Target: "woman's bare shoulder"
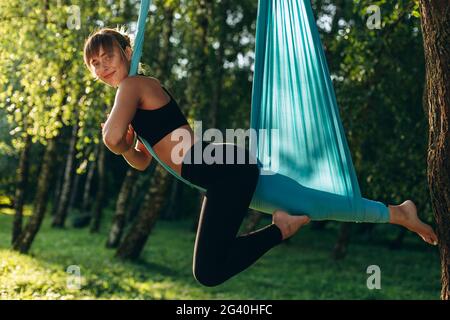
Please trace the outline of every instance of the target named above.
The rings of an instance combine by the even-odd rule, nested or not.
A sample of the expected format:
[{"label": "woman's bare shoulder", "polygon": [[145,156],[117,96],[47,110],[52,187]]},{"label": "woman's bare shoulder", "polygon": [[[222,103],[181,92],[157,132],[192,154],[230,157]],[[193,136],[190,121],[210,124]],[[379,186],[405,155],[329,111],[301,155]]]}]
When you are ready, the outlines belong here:
[{"label": "woman's bare shoulder", "polygon": [[156,78],[144,76],[133,76],[131,81],[133,86],[139,90],[139,93],[142,104],[141,109],[154,109],[159,107],[169,102],[171,98],[166,94],[161,85],[160,81]]},{"label": "woman's bare shoulder", "polygon": [[146,86],[151,86],[156,88],[161,87],[161,85],[160,81],[156,78],[138,75],[136,76],[130,76],[126,78],[121,82],[124,84],[128,84],[137,85],[142,84]]}]

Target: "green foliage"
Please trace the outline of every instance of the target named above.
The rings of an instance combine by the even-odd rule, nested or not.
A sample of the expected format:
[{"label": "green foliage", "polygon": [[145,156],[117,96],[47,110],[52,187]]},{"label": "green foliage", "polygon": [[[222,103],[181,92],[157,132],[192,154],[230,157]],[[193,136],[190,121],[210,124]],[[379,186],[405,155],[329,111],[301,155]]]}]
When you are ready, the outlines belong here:
[{"label": "green foliage", "polygon": [[[63,127],[72,125],[77,121],[80,127],[77,144],[78,156],[88,159],[94,149],[92,145],[99,143],[100,124],[105,118],[105,111],[112,106],[114,91],[94,81],[93,77],[84,66],[82,52],[85,37],[93,31],[102,11],[108,5],[104,2],[78,1],[77,5],[81,13],[80,29],[74,27],[69,23],[74,11],[69,10],[71,4],[60,1],[48,1],[44,3],[36,0],[25,3],[14,3],[2,2],[2,20],[7,21],[0,26],[1,49],[0,75],[0,89],[0,106],[7,114],[8,121],[12,127],[12,145],[20,152],[23,133],[31,135],[34,142],[45,144],[47,140],[59,136]],[[120,23],[124,21],[119,12],[115,15],[108,10],[104,10],[103,23]]]},{"label": "green foliage", "polygon": [[[91,235],[71,230],[52,230],[45,225],[31,257],[16,255],[5,248],[1,253],[0,292],[6,292],[8,297],[27,298],[221,298],[364,299],[405,298],[438,299],[438,265],[415,239],[407,239],[407,250],[391,252],[382,247],[386,243],[350,245],[354,255],[344,262],[332,263],[327,259],[335,238],[334,230],[319,238],[307,229],[291,246],[285,246],[272,252],[252,269],[220,288],[206,289],[194,283],[191,273],[193,234],[185,232],[190,227],[160,223],[140,264],[123,263],[112,259],[112,253],[103,249],[104,235]],[[313,4],[317,18],[330,19],[330,25],[318,23],[333,80],[343,123],[364,197],[391,203],[410,198],[417,202],[420,214],[430,214],[430,204],[426,182],[427,122],[422,106],[424,79],[423,46],[416,1],[314,0]],[[83,64],[82,51],[85,38],[97,28],[125,24],[131,31],[137,16],[137,1],[78,1],[34,0],[23,2],[0,0],[0,153],[0,194],[14,195],[15,173],[25,133],[33,137],[27,200],[32,200],[35,190],[35,179],[40,169],[43,145],[52,137],[60,140],[55,170],[59,171],[65,160],[68,139],[64,136],[77,121],[79,125],[77,145],[77,173],[84,173],[90,161],[97,160],[96,146],[101,143],[100,124],[113,103],[115,90],[95,80]],[[171,89],[189,120],[204,120],[207,125],[215,118],[217,129],[249,127],[255,25],[257,1],[156,0],[150,12],[142,61],[148,66],[147,74],[156,76]],[[126,164],[121,158],[108,154],[106,164],[107,204],[114,204]],[[370,292],[364,287],[365,267],[374,260],[383,267],[386,285],[381,292]],[[69,292],[65,286],[67,265],[82,264],[85,284],[83,291]],[[366,25],[369,5],[378,5],[381,10],[381,29],[368,29]],[[0,243],[9,244],[10,217],[0,217]],[[72,3],[80,8],[80,29],[68,28]],[[393,230],[386,226],[376,227],[382,240],[384,232]]]},{"label": "green foliage", "polygon": [[[389,203],[398,203],[408,198],[414,199],[419,206],[419,212],[428,217],[431,210],[427,188],[426,171],[427,137],[427,119],[422,107],[422,96],[424,85],[424,63],[422,37],[420,31],[420,21],[412,16],[411,12],[416,9],[412,1],[365,1],[361,0],[349,5],[348,1],[316,1],[316,10],[320,19],[321,14],[335,15],[330,30],[323,30],[322,35],[343,121],[363,195],[367,197]],[[373,4],[380,7],[381,29],[369,29],[366,24],[368,17],[367,8]]]},{"label": "green foliage", "polygon": [[[414,198],[423,212],[430,212],[425,176],[426,164],[426,116],[421,107],[424,72],[423,52],[419,21],[414,16],[418,3],[407,1],[345,1],[315,0],[313,4],[318,19],[331,18],[330,28],[321,27],[321,34],[334,83],[344,125],[363,193],[367,197],[387,202],[397,202],[406,197]],[[48,139],[61,135],[62,128],[73,125],[77,121],[80,126],[77,143],[78,173],[84,173],[88,162],[96,159],[95,147],[100,141],[100,122],[105,121],[105,113],[113,105],[114,90],[94,80],[83,64],[82,53],[84,39],[98,27],[126,24],[133,31],[132,23],[137,18],[137,7],[135,1],[77,1],[81,14],[80,29],[69,28],[67,22],[70,18],[69,1],[34,1],[16,4],[2,1],[1,6],[0,46],[0,108],[8,122],[8,129],[1,132],[0,151],[11,159],[17,159],[23,146],[22,137],[25,132],[33,137],[33,141],[45,144]],[[150,11],[142,62],[146,64],[150,75],[158,76],[162,82],[171,88],[190,121],[205,120],[206,127],[214,118],[218,129],[249,127],[254,39],[257,1],[214,1],[156,0]],[[377,5],[381,8],[382,29],[367,29],[366,22],[368,18],[367,8],[371,5]],[[8,160],[9,165],[0,164],[0,170],[13,181],[11,163],[18,162]],[[169,43],[164,37],[170,34]]]}]

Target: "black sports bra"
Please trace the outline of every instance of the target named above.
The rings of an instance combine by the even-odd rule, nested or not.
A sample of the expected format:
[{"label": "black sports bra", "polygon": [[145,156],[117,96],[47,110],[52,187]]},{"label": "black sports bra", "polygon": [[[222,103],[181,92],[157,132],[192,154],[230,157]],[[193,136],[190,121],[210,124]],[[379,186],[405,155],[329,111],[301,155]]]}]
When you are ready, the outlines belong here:
[{"label": "black sports bra", "polygon": [[170,101],[166,105],[154,110],[143,109],[137,108],[136,113],[131,123],[136,133],[141,137],[147,140],[152,147],[168,134],[181,126],[188,124],[187,120],[181,111],[177,103],[166,88],[162,87],[170,97]]}]

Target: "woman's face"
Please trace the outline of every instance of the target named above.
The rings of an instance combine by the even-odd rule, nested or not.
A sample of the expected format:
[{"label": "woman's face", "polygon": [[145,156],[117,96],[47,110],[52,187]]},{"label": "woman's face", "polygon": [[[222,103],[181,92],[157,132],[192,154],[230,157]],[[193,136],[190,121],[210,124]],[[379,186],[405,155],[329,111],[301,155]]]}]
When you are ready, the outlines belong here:
[{"label": "woman's face", "polygon": [[90,62],[91,69],[95,76],[105,83],[113,87],[117,87],[123,79],[124,79],[128,76],[129,66],[129,62],[131,59],[131,50],[128,46],[125,51],[126,58],[127,60],[125,62],[118,47],[114,46],[111,52],[106,51],[103,47],[100,48],[98,56],[93,57]]}]

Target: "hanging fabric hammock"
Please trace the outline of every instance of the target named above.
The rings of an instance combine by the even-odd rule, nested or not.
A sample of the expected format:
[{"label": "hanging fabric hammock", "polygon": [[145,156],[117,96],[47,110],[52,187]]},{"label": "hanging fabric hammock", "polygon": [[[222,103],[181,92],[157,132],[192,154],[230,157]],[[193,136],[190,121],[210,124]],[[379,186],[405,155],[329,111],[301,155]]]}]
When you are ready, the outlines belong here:
[{"label": "hanging fabric hammock", "polygon": [[[261,167],[261,174],[250,207],[256,210],[270,214],[277,209],[285,210],[292,214],[307,214],[314,220],[330,219],[343,221],[388,222],[388,210],[383,203],[362,198],[342,124],[329,72],[309,0],[259,0],[256,39],[256,51],[251,114],[251,128],[267,134],[257,135],[257,142],[250,140],[250,145],[256,145],[256,156]],[[130,74],[134,76],[141,55],[145,22],[150,0],[142,0]],[[203,191],[205,190],[185,180],[159,158],[144,138],[142,141],[157,161],[173,175],[187,184]]]}]

